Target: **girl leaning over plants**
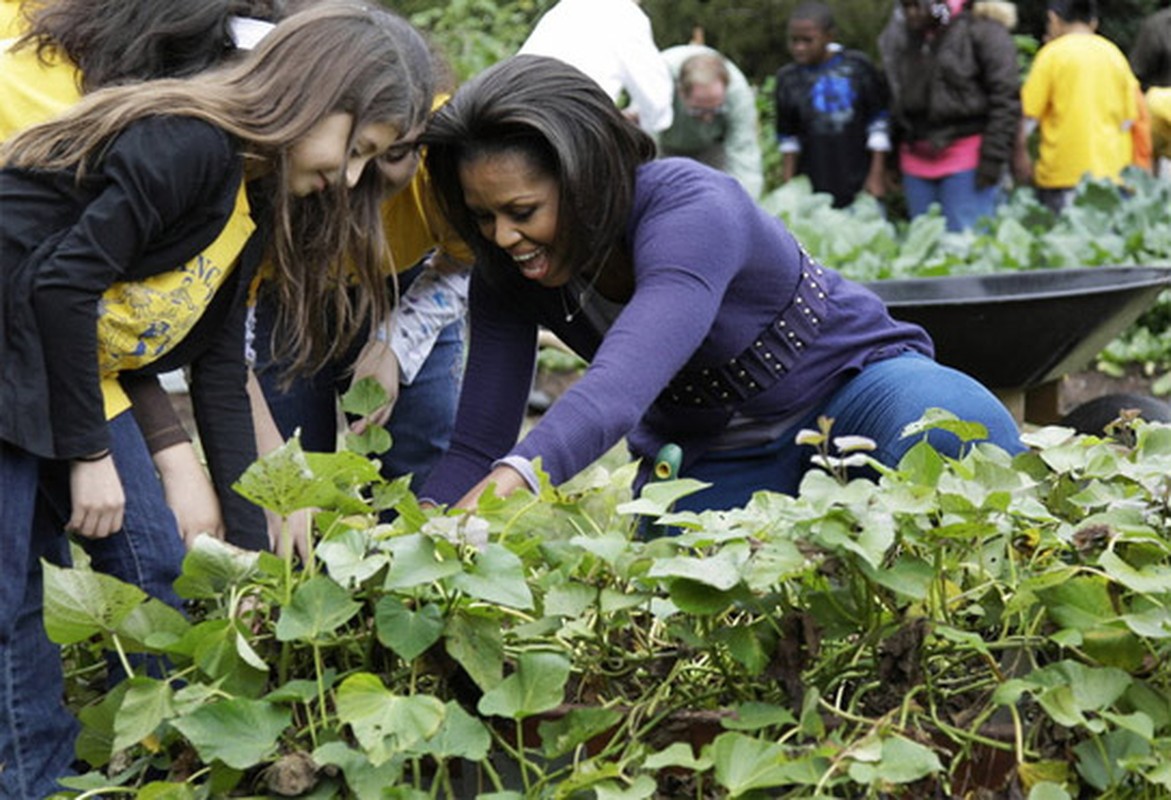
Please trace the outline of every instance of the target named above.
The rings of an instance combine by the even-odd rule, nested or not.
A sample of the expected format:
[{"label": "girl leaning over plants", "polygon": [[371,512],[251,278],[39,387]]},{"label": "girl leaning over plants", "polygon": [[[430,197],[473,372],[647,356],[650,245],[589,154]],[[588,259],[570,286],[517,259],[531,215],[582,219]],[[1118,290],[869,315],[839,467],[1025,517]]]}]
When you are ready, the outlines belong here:
[{"label": "girl leaning over plants", "polygon": [[[382,321],[389,305],[383,275],[384,246],[378,216],[382,177],[368,166],[426,115],[433,90],[428,47],[407,23],[386,11],[357,5],[323,4],[285,20],[242,62],[186,80],[164,80],[96,91],[59,119],[30,129],[9,141],[0,175],[0,506],[0,763],[0,796],[37,797],[53,792],[70,769],[76,724],[61,702],[62,678],[58,652],[45,635],[41,615],[41,558],[63,564],[68,558],[65,530],[90,539],[118,535],[126,493],[149,493],[164,519],[168,514],[151,461],[117,384],[119,374],[191,366],[193,399],[210,468],[217,481],[231,483],[256,456],[245,384],[243,328],[247,289],[266,243],[296,369],[312,369],[350,341],[364,320]],[[342,292],[341,270],[350,269],[362,291]],[[264,536],[263,514],[257,509],[246,524]],[[335,327],[318,327],[327,309]]]},{"label": "girl leaning over plants", "polygon": [[[502,494],[535,481],[531,462],[539,457],[554,483],[568,479],[623,438],[646,464],[665,441],[680,444],[685,455],[681,474],[714,483],[676,507],[729,509],[743,504],[757,488],[794,492],[813,452],[794,444],[795,433],[824,415],[835,419],[834,433],[863,435],[877,442],[876,458],[894,464],[913,443],[899,434],[932,406],[987,426],[987,440],[1013,452],[1021,449],[1015,422],[994,396],[970,377],[935,363],[929,338],[920,328],[893,320],[878,296],[813,261],[780,222],[755,204],[735,180],[689,159],[654,159],[654,146],[582,72],[551,59],[519,55],[493,67],[460,88],[449,104],[437,112],[424,138],[429,168],[443,209],[477,256],[470,294],[471,344],[452,445],[421,492],[430,500],[470,507],[490,483]],[[540,325],[547,326],[591,364],[583,376],[517,445]],[[952,434],[936,430],[929,437],[938,450],[956,456],[963,445]]]}]

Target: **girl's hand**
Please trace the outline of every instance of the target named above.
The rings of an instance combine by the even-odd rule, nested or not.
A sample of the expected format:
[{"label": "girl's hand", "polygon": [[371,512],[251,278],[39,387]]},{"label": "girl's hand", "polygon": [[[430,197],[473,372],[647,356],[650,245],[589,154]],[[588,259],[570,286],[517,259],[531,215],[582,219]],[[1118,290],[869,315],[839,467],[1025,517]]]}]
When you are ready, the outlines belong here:
[{"label": "girl's hand", "polygon": [[268,528],[270,547],[277,555],[285,558],[288,554],[283,526],[288,525],[289,543],[302,563],[308,563],[309,555],[309,543],[313,517],[317,509],[306,508],[296,510],[283,520],[278,514],[267,509],[265,511]]},{"label": "girl's hand", "polygon": [[70,482],[72,513],[65,529],[86,538],[96,539],[105,538],[122,529],[125,498],[122,486],[112,456],[108,454],[96,461],[72,461],[70,468]]},{"label": "girl's hand", "polygon": [[350,425],[351,432],[360,435],[371,425],[384,425],[390,417],[399,392],[399,365],[398,360],[392,349],[387,343],[371,339],[365,346],[355,361],[353,379],[355,383],[366,377],[373,377],[385,390],[389,399],[387,403],[375,411]]},{"label": "girl's hand", "polygon": [[207,473],[197,456],[191,442],[182,442],[154,453],[154,462],[160,476],[167,504],[175,515],[179,530],[187,548],[192,548],[199,533],[206,533],[222,541],[226,533],[219,500]]}]

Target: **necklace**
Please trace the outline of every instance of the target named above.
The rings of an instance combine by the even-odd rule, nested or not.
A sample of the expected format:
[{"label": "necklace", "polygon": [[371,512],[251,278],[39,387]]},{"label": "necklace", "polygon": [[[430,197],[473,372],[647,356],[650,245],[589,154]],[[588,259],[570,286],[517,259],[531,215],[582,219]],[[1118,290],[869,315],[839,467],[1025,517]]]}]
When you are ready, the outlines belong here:
[{"label": "necklace", "polygon": [[601,272],[600,267],[591,277],[584,289],[577,293],[577,307],[571,311],[566,297],[571,284],[581,284],[581,279],[577,277],[563,285],[559,294],[564,314],[565,323],[571,323],[583,311],[586,304],[593,292]]}]

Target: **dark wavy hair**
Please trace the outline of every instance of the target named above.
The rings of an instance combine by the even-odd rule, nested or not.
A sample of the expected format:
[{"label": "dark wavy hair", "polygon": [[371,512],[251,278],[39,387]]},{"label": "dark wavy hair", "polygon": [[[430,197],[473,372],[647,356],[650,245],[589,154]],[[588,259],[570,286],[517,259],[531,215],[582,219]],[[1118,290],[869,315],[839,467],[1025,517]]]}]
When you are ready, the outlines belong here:
[{"label": "dark wavy hair", "polygon": [[422,139],[427,148],[426,162],[440,206],[459,235],[476,251],[477,262],[495,270],[515,270],[515,264],[495,243],[485,239],[466,205],[459,175],[461,165],[493,154],[518,153],[557,181],[559,188],[558,222],[554,245],[576,272],[596,272],[617,249],[623,247],[633,200],[636,169],[656,156],[653,139],[624,117],[600,86],[576,68],[552,58],[520,54],[500,62],[464,84],[432,118]]},{"label": "dark wavy hair", "polygon": [[236,51],[229,31],[229,18],[234,15],[252,16],[272,19],[280,13],[271,3],[260,0],[54,0],[35,7],[29,16],[30,27],[17,46],[33,46],[41,59],[48,60],[59,50],[80,70],[83,93],[118,83],[164,77],[186,77],[218,65]]}]

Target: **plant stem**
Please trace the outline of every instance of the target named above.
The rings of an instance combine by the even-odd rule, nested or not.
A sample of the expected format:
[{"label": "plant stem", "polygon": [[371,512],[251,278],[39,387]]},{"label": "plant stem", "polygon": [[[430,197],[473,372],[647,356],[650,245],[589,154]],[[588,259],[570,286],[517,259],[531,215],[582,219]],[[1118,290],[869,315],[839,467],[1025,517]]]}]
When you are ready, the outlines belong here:
[{"label": "plant stem", "polygon": [[122,667],[127,677],[133,676],[134,671],[130,664],[119,637],[116,633],[111,633],[111,640],[117,654]]}]

